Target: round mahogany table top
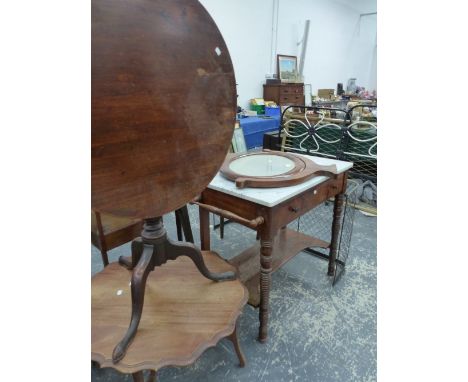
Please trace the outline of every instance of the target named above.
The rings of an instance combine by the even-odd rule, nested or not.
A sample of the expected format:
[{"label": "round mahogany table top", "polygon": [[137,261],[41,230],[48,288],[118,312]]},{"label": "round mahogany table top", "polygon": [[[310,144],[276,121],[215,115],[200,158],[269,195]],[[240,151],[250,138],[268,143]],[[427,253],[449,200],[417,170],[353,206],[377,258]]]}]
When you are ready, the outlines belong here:
[{"label": "round mahogany table top", "polygon": [[144,218],[160,216],[181,207],[203,191],[220,167],[229,148],[234,127],[237,100],[234,72],[228,49],[214,21],[197,0],[92,0],[92,207],[96,210],[122,216]]}]

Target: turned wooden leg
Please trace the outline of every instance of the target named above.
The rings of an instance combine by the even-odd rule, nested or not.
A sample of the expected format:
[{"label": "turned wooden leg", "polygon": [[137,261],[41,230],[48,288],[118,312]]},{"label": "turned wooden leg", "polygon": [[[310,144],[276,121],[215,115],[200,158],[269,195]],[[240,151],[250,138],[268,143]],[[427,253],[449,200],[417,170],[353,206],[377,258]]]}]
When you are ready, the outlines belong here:
[{"label": "turned wooden leg", "polygon": [[244,367],[246,363],[245,357],[241,349],[237,334],[237,322],[233,332],[228,338],[233,344],[237,355],[239,360],[240,366]]},{"label": "turned wooden leg", "polygon": [[201,251],[202,250],[210,251],[210,235],[209,218],[209,214],[208,210],[202,209],[204,208],[199,207],[200,230]]},{"label": "turned wooden leg", "polygon": [[128,348],[136,334],[140,320],[142,315],[146,282],[149,273],[153,268],[152,260],[153,252],[153,246],[148,245],[144,245],[143,252],[138,263],[133,270],[131,282],[132,312],[130,324],[127,332],[124,337],[115,348],[112,357],[113,363],[118,363],[125,355]]},{"label": "turned wooden leg", "polygon": [[334,206],[333,218],[332,227],[332,231],[330,247],[330,252],[328,268],[328,275],[333,276],[335,272],[335,263],[338,250],[339,240],[341,229],[341,223],[343,211],[344,197],[344,193],[335,195]]},{"label": "turned wooden leg", "polygon": [[260,269],[260,302],[259,317],[260,321],[259,336],[258,338],[260,342],[266,342],[268,329],[269,307],[269,298],[271,283],[272,259],[271,260],[273,239],[270,237],[264,237],[261,235]]}]

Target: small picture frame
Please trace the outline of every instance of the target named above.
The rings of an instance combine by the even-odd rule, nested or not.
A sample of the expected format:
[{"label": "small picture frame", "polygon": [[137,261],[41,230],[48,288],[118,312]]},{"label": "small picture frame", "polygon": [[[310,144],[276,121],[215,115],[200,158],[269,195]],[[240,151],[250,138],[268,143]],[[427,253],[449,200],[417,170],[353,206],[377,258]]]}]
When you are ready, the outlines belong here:
[{"label": "small picture frame", "polygon": [[295,82],[298,76],[297,69],[297,57],[295,56],[282,55],[278,54],[277,57],[277,74],[279,79],[283,82]]}]

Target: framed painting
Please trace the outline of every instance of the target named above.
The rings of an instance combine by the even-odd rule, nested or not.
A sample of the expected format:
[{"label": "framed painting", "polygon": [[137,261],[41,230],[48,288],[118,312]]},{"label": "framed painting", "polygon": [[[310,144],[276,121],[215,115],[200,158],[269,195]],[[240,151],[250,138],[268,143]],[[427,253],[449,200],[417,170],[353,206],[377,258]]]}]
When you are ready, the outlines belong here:
[{"label": "framed painting", "polygon": [[297,75],[297,57],[295,56],[281,55],[277,55],[277,60],[278,78],[283,82],[295,82]]}]

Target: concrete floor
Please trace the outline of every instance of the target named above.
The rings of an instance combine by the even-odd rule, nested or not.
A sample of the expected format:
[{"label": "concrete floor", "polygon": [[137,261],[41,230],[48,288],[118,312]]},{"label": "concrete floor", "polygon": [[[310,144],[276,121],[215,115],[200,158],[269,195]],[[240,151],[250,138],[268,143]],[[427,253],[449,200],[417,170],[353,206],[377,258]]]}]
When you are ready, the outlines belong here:
[{"label": "concrete floor", "polygon": [[[158,371],[158,381],[314,381],[318,382],[345,381],[367,382],[376,381],[376,363],[377,353],[376,336],[376,218],[365,216],[357,210],[355,217],[353,235],[346,271],[334,288],[326,275],[327,263],[303,252],[273,274],[270,302],[271,310],[268,342],[264,345],[256,341],[258,329],[258,311],[246,304],[239,321],[239,332],[240,342],[247,360],[246,368],[240,368],[231,343],[222,339],[216,347],[207,349],[194,365],[183,367],[167,367]],[[255,241],[255,232],[236,224],[228,224],[225,228],[225,240],[220,240],[218,231],[212,231],[212,248],[225,258],[233,257]],[[111,369],[99,369],[92,367],[92,381],[98,382],[111,381],[132,381],[131,376],[121,374]],[[199,242],[198,214],[196,208],[190,207],[192,228],[197,246]],[[92,275],[100,271],[102,267],[99,251],[92,247]],[[116,261],[119,255],[131,253],[128,244],[109,252],[110,261]],[[170,237],[176,239],[174,218],[172,214],[165,217],[164,221]]]}]

